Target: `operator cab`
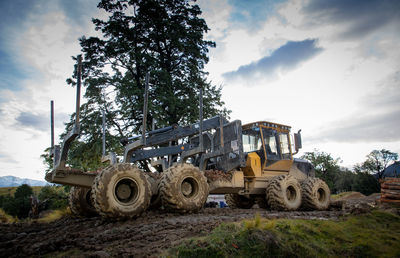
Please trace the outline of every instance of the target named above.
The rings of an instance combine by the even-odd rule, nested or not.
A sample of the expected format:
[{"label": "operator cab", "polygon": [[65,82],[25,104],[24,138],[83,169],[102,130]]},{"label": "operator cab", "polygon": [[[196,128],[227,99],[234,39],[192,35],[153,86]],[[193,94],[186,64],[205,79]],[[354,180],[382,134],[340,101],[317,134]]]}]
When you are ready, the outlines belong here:
[{"label": "operator cab", "polygon": [[[248,155],[250,153],[256,153],[259,157],[261,162],[262,170],[270,170],[289,171],[293,161],[293,155],[290,138],[290,126],[283,125],[264,121],[243,125],[242,130],[243,151]],[[301,146],[296,145],[296,152]],[[299,137],[295,133],[295,137],[299,139]]]}]

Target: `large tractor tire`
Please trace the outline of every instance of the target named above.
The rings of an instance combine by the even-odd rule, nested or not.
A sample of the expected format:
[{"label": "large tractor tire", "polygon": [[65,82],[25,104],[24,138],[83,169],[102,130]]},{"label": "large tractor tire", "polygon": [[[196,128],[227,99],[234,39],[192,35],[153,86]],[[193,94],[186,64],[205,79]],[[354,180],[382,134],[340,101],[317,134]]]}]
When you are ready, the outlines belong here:
[{"label": "large tractor tire", "polygon": [[77,216],[90,217],[98,215],[92,201],[91,196],[91,189],[89,188],[77,187],[72,187],[69,194],[69,203],[70,209],[72,213],[73,214]]},{"label": "large tractor tire", "polygon": [[124,163],[125,164],[116,164],[108,167],[101,171],[96,177],[92,187],[92,195],[95,207],[99,214],[104,217],[115,218],[131,218],[139,216],[142,213],[149,207],[151,195],[152,193],[150,184],[142,171],[133,165]]},{"label": "large tractor tire", "polygon": [[244,196],[237,194],[225,194],[225,200],[227,204],[230,208],[237,209],[248,209],[252,208],[255,203],[255,201]]},{"label": "large tractor tire", "polygon": [[330,190],[327,184],[322,180],[318,178],[308,178],[302,182],[302,208],[309,210],[325,210],[329,207],[330,203]]},{"label": "large tractor tire", "polygon": [[281,175],[273,178],[269,183],[266,190],[266,197],[270,206],[272,210],[290,210],[288,211],[296,210],[299,208],[302,202],[301,188],[300,184],[297,179],[290,175]]},{"label": "large tractor tire", "polygon": [[152,194],[149,209],[156,210],[161,208],[162,206],[161,197],[159,191],[159,186],[161,177],[158,173],[156,174],[152,174],[146,173],[146,177],[151,186]]},{"label": "large tractor tire", "polygon": [[260,207],[258,208],[266,209],[270,208],[268,204],[268,202],[265,196],[261,196],[259,197],[255,197],[255,203]]},{"label": "large tractor tire", "polygon": [[209,192],[209,187],[206,178],[197,167],[189,164],[179,164],[174,166],[163,172],[159,186],[159,193],[161,197],[162,204],[165,209],[169,211],[183,213],[199,211],[204,205],[207,199]]}]

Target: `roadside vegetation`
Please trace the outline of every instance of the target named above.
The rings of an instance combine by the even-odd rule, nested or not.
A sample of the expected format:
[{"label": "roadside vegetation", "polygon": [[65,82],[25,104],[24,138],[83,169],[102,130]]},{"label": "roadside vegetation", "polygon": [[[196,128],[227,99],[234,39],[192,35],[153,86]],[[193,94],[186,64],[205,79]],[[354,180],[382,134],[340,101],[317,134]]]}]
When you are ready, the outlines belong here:
[{"label": "roadside vegetation", "polygon": [[341,221],[315,220],[264,219],[257,216],[253,219],[235,223],[220,224],[210,235],[186,240],[179,245],[167,251],[166,256],[177,257],[266,257],[270,256],[287,257],[400,257],[400,216],[387,212],[375,210],[370,213],[345,218]]},{"label": "roadside vegetation", "polygon": [[28,219],[38,219],[40,214],[42,214],[41,221],[51,221],[63,214],[67,214],[68,199],[69,187],[59,186],[54,185],[54,186],[49,185],[42,187],[33,187],[25,184],[18,187],[0,188],[0,218],[1,222],[9,223],[27,220]]},{"label": "roadside vegetation", "polygon": [[382,178],[384,169],[398,159],[398,154],[387,150],[383,149],[381,150],[373,150],[366,156],[366,160],[359,164],[354,165],[352,169],[346,168],[340,166],[341,162],[342,162],[340,158],[335,158],[329,153],[317,150],[310,152],[306,152],[301,158],[310,161],[315,169],[315,176],[325,181],[328,185],[332,194],[337,194],[343,192],[359,192],[365,195],[380,192],[380,185],[378,180]]},{"label": "roadside vegetation", "polygon": [[[14,196],[15,193],[18,187],[0,187],[0,196]],[[31,187],[34,194],[37,196],[43,187],[44,186],[29,186]]]}]

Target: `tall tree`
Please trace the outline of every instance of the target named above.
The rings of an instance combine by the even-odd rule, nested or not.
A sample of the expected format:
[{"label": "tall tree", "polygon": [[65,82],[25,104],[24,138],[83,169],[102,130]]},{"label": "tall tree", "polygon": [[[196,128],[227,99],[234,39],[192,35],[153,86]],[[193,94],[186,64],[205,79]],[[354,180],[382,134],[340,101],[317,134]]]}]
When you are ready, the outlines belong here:
[{"label": "tall tree", "polygon": [[384,171],[390,163],[392,163],[398,159],[398,154],[385,149],[381,149],[383,150],[374,150],[367,155],[367,159],[361,165],[361,170],[363,170],[369,173],[378,175],[378,178],[381,178]]},{"label": "tall tree", "polygon": [[[204,66],[208,61],[208,49],[215,46],[214,42],[204,40],[204,36],[209,29],[204,19],[200,18],[201,12],[200,8],[189,0],[132,0],[128,1],[102,0],[97,7],[109,13],[108,20],[93,19],[96,30],[101,32],[101,37],[81,37],[80,42],[84,56],[83,69],[83,83],[86,88],[85,97],[88,101],[82,106],[81,133],[83,141],[73,143],[70,154],[70,165],[88,170],[99,166],[101,153],[101,110],[105,109],[108,127],[107,148],[111,151],[122,153],[116,139],[139,133],[143,115],[144,89],[146,72],[150,73],[149,107],[147,127],[149,128],[154,118],[157,128],[174,124],[191,123],[197,121],[199,116],[198,99],[200,87],[204,92],[204,118],[220,114],[228,116],[230,112],[223,107],[224,103],[221,99],[221,89],[207,81]],[[73,76],[66,81],[72,85],[76,84],[76,67]],[[73,124],[71,120],[66,129],[70,130]]]}]

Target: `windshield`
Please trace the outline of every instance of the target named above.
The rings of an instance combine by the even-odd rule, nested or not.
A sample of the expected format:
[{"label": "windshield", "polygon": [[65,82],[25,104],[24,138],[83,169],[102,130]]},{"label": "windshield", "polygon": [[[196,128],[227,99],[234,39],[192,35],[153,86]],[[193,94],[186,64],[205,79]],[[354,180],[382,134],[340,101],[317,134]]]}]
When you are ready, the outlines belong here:
[{"label": "windshield", "polygon": [[260,130],[258,127],[254,128],[245,130],[242,132],[243,148],[244,152],[253,152],[262,149],[262,143],[261,139]]}]

